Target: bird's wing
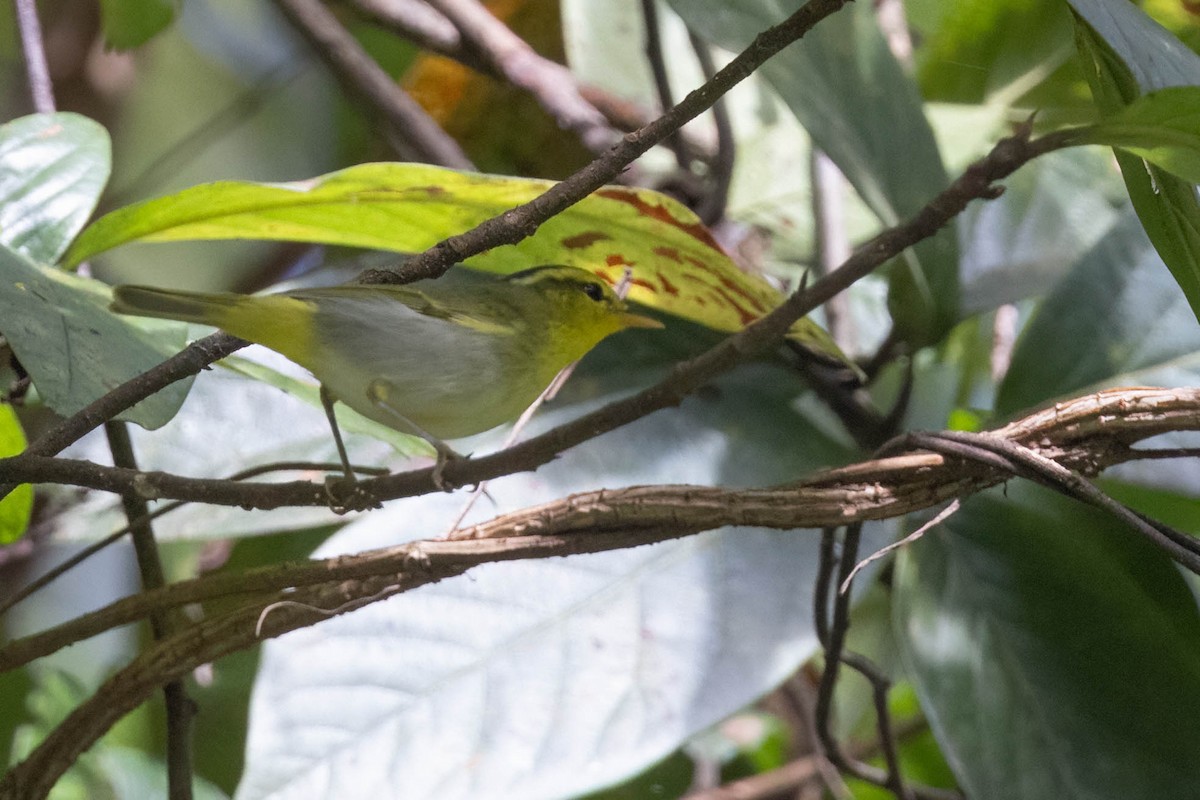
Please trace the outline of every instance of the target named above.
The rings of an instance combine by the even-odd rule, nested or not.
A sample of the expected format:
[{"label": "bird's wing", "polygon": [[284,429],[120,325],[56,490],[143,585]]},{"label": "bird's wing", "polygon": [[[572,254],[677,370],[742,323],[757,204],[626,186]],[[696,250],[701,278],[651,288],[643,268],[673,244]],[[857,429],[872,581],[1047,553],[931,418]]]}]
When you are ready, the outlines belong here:
[{"label": "bird's wing", "polygon": [[428,317],[445,320],[479,332],[496,335],[516,335],[518,331],[511,322],[486,314],[492,307],[489,303],[478,309],[467,310],[468,295],[453,293],[444,298],[434,298],[427,293],[411,286],[369,286],[344,285],[327,288],[295,291],[288,294],[299,299],[306,299],[318,302],[323,298],[374,298],[383,297],[400,302],[414,311]]}]

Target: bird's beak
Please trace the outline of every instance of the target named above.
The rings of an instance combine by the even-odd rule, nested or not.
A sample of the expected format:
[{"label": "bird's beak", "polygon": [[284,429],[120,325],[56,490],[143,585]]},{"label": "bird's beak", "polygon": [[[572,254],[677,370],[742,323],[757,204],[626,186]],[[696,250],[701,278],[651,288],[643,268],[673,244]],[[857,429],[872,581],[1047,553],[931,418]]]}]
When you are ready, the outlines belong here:
[{"label": "bird's beak", "polygon": [[659,321],[649,317],[626,312],[620,315],[625,327],[660,329],[666,327]]}]

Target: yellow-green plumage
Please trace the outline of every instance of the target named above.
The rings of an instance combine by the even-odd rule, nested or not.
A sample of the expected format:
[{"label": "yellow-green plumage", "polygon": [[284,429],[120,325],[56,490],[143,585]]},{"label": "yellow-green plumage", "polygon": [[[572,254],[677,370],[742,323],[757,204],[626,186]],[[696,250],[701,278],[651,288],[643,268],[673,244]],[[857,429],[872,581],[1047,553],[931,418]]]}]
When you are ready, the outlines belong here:
[{"label": "yellow-green plumage", "polygon": [[624,303],[592,273],[572,267],[547,266],[504,277],[455,282],[433,281],[401,286],[342,286],[262,296],[193,293],[134,286],[115,287],[112,308],[116,312],[204,323],[273,349],[311,371],[334,398],[390,427],[444,439],[476,434],[518,417],[563,367],[584,355],[608,335],[628,327],[658,327],[658,322],[626,312]]}]

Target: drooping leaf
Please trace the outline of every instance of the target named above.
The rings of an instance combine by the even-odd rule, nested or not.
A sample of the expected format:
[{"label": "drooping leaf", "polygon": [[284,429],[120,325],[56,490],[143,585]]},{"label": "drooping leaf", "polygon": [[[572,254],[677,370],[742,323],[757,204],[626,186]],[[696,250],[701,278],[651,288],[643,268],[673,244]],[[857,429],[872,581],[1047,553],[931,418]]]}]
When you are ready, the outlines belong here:
[{"label": "drooping leaf", "polygon": [[1106,514],[1036,488],[1013,485],[1006,500],[997,491],[970,499],[958,513],[901,554],[897,568],[896,624],[904,656],[933,729],[967,796],[984,800],[1092,800],[1140,797],[1184,797],[1194,791],[1195,764],[1200,760],[1200,739],[1191,734],[1200,708],[1200,615],[1186,583],[1167,558]]},{"label": "drooping leaf", "polygon": [[[42,400],[61,415],[73,414],[115,387],[163,361],[183,346],[184,326],[117,317],[106,308],[112,297],[107,286],[97,281],[36,265],[6,247],[0,247],[0,330],[30,376]],[[189,380],[160,391],[122,414],[120,418],[133,421],[147,428],[159,427],[172,417],[185,397]]]},{"label": "drooping leaf", "polygon": [[[28,527],[32,510],[33,498],[32,486],[24,484],[17,487],[0,501],[0,545],[8,544],[20,538]],[[11,405],[0,403],[0,458],[18,454],[26,448],[26,442],[24,432]]]},{"label": "drooping leaf", "polygon": [[[814,145],[827,153],[883,224],[891,226],[914,214],[947,185],[948,180],[916,86],[893,56],[879,30],[871,4],[854,4],[825,19],[799,42],[765,63],[761,71],[812,137]],[[958,269],[956,244],[952,231],[942,233],[907,250],[892,267],[889,306],[903,336],[918,346],[935,341],[958,320]],[[785,18],[792,10],[773,0],[748,0],[734,4],[717,0],[670,0],[670,5],[707,39],[735,52],[742,49],[761,31]]]},{"label": "drooping leaf", "polygon": [[74,113],[55,113],[26,116],[0,126],[0,243],[38,262],[54,264],[89,218],[108,179],[111,165],[111,149],[108,135],[104,128],[92,120]]},{"label": "drooping leaf", "polygon": [[[305,182],[272,185],[229,181],[201,185],[112,212],[89,226],[68,253],[67,263],[74,264],[108,249],[134,241],[154,242],[206,239],[268,239],[315,242],[410,252],[424,249],[546,191],[550,182],[465,173],[419,164],[377,163],[356,166]],[[627,265],[634,271],[629,299],[723,331],[735,331],[771,310],[783,299],[779,291],[761,279],[741,272],[690,210],[661,193],[615,186],[605,187],[541,226],[536,234],[511,247],[499,248],[468,260],[469,266],[505,274],[537,264],[560,263],[589,268],[615,285]],[[802,319],[791,335],[806,345],[836,357],[837,347],[816,324]]]},{"label": "drooping leaf", "polygon": [[[1200,58],[1134,5],[1124,0],[1069,0],[1076,15],[1076,40],[1102,121],[1118,113],[1143,94],[1177,86],[1200,85]],[[1200,316],[1200,204],[1193,184],[1135,155],[1117,151],[1116,156],[1134,206],[1152,242],[1188,299],[1194,313]]]},{"label": "drooping leaf", "polygon": [[176,15],[176,4],[171,0],[100,0],[101,20],[106,43],[110,47],[120,50],[135,48],[143,44],[170,25]]}]

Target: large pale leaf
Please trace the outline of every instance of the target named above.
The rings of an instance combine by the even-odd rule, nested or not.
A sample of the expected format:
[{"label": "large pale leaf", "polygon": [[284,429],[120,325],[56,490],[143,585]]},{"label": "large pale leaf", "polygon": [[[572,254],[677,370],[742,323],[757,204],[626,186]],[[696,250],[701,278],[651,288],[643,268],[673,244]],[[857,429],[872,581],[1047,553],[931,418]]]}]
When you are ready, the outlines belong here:
[{"label": "large pale leaf", "polygon": [[[356,166],[302,183],[266,184],[227,181],[202,185],[115,211],[87,228],[66,256],[70,265],[124,243],[205,239],[269,239],[316,242],[410,252],[424,249],[546,191],[550,182],[465,173],[419,164],[379,163]],[[468,260],[470,266],[505,273],[538,264],[565,263],[593,270],[615,284],[627,265],[634,270],[630,299],[723,331],[735,331],[774,308],[783,296],[765,281],[740,271],[689,209],[657,192],[612,186],[604,188],[543,224],[535,235],[510,248],[500,248]],[[816,324],[802,320],[792,332],[800,341],[831,354],[838,352]]]},{"label": "large pale leaf", "polygon": [[[811,136],[813,144],[828,154],[884,225],[893,225],[917,212],[949,183],[916,87],[892,55],[878,29],[871,3],[851,5],[825,20],[798,42],[767,62],[761,70]],[[904,337],[919,345],[935,341],[958,320],[958,279],[957,248],[952,232],[944,232],[908,250],[893,267],[889,305]],[[773,0],[748,0],[734,4],[717,0],[670,0],[670,4],[704,37],[732,51],[742,50],[758,33],[794,12],[795,4]]]},{"label": "large pale leaf", "polygon": [[[640,771],[679,747],[687,737],[746,705],[795,669],[815,648],[810,608],[817,542],[814,531],[725,530],[681,541],[594,556],[490,565],[266,644],[253,700],[242,798],[366,795],[381,798],[556,798],[578,795]],[[668,481],[720,484],[769,484],[822,463],[838,463],[852,454],[795,408],[796,381],[773,367],[757,364],[723,378],[707,398],[691,400],[669,414],[655,415],[573,450],[535,474],[510,476],[489,485],[490,502],[473,513],[478,518],[588,488]],[[442,533],[462,502],[457,497],[429,496],[391,505],[343,530],[319,552],[331,555]],[[580,397],[642,355],[614,346],[567,386]],[[577,411],[552,410],[540,424],[547,425]],[[870,548],[885,540],[873,526]],[[650,379],[634,370],[633,384]]]},{"label": "large pale leaf", "polygon": [[[1069,0],[1076,15],[1076,40],[1101,118],[1110,117],[1146,93],[1171,87],[1200,84],[1200,58],[1133,4],[1122,0]],[[1116,155],[1132,201],[1146,231],[1188,299],[1194,313],[1200,314],[1200,204],[1193,184],[1131,154],[1117,151]]]},{"label": "large pale leaf", "polygon": [[36,261],[52,265],[89,218],[108,178],[111,164],[111,148],[105,128],[87,118],[71,112],[26,116],[0,126],[0,243]]},{"label": "large pale leaf", "polygon": [[961,511],[900,556],[896,578],[896,624],[902,651],[933,729],[967,796],[981,800],[1087,800],[1191,796],[1195,789],[1195,765],[1200,762],[1200,739],[1193,734],[1200,709],[1200,616],[1186,583],[1166,558],[1106,514],[1027,486],[1010,486],[1007,500],[996,491],[970,499]]},{"label": "large pale leaf", "polygon": [[[33,495],[32,487],[26,483],[19,486],[0,501],[0,545],[13,542],[24,534],[28,526],[32,509]],[[0,458],[18,454],[25,449],[26,439],[22,428],[11,405],[0,403]]]},{"label": "large pale leaf", "polygon": [[[114,388],[163,361],[182,347],[184,328],[177,324],[118,317],[107,310],[111,297],[108,287],[99,282],[37,265],[5,247],[0,247],[0,330],[30,376],[42,400],[61,415],[71,415]],[[175,414],[191,381],[183,381],[159,392],[120,415],[149,428],[159,427]]]}]

